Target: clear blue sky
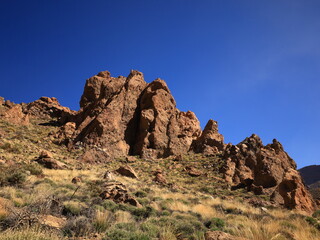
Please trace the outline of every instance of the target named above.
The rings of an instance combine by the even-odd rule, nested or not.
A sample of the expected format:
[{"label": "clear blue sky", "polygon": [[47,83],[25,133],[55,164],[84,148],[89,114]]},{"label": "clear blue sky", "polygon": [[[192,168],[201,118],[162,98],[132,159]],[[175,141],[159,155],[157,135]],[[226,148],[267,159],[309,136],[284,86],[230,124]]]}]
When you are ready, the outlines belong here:
[{"label": "clear blue sky", "polygon": [[150,82],[158,77],[166,80],[177,102],[178,108],[185,111],[189,109],[195,112],[203,128],[209,118],[213,118],[219,122],[220,131],[225,137],[226,142],[238,143],[253,133],[258,134],[266,145],[275,137],[282,142],[286,150],[296,161],[299,167],[312,164],[319,164],[320,134],[320,0],[144,0],[86,0],[28,0],[0,0],[0,26],[1,80],[0,95],[15,102],[30,102],[42,96],[55,96],[64,105],[76,110],[85,83],[85,79],[103,70],[109,70],[113,76],[128,75],[131,68],[144,72],[146,81]]}]

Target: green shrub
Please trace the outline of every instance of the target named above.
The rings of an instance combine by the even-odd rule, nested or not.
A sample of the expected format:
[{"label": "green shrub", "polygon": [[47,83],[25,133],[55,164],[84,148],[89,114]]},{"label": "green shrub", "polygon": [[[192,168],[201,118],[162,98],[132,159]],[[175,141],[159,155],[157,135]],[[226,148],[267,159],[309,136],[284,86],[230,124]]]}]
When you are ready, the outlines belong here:
[{"label": "green shrub", "polygon": [[139,190],[140,191],[136,191],[134,195],[135,195],[136,197],[143,198],[147,196],[147,193],[143,191]]},{"label": "green shrub", "polygon": [[205,226],[211,230],[216,231],[222,231],[224,229],[225,225],[225,224],[224,220],[223,220],[219,218],[212,218],[212,219],[206,222],[205,221]]},{"label": "green shrub", "polygon": [[312,217],[317,218],[319,221],[320,219],[320,210],[315,211],[312,216]]},{"label": "green shrub", "polygon": [[145,219],[151,217],[151,216],[155,216],[157,214],[155,209],[149,206],[141,208],[136,208],[131,211],[132,214],[139,220]]},{"label": "green shrub", "polygon": [[79,217],[72,219],[69,220],[63,229],[63,233],[64,231],[65,235],[75,237],[81,237],[86,236],[93,232],[93,227],[91,223],[90,219],[87,218],[83,216],[79,216]]},{"label": "green shrub", "polygon": [[35,163],[30,163],[32,164],[26,164],[23,168],[25,169],[23,170],[29,171],[31,175],[34,175],[39,176],[43,174],[43,170],[41,166],[39,164]]},{"label": "green shrub", "polygon": [[64,203],[63,210],[63,215],[75,216],[80,215],[82,210],[82,206],[79,202],[71,201],[70,202]]}]

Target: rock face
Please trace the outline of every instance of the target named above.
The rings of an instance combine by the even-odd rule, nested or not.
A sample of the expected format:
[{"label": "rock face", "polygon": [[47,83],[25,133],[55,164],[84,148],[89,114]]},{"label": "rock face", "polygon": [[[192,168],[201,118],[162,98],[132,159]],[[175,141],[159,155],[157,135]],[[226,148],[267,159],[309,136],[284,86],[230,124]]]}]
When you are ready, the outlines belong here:
[{"label": "rock face", "polygon": [[[146,158],[157,158],[184,153],[188,151],[193,141],[201,134],[201,130],[199,122],[194,113],[190,112],[181,112],[176,108],[176,104],[166,84],[163,80],[158,79],[148,84],[144,81],[143,74],[137,71],[132,71],[127,78],[121,76],[116,78],[110,76],[109,72],[105,71],[87,80],[84,91],[80,103],[80,110],[75,118],[75,129],[73,130],[72,139],[73,143],[81,142],[89,146],[94,146],[104,150],[111,157],[123,157],[129,155],[139,155]],[[63,136],[65,131],[62,128],[60,136]],[[70,139],[70,130],[65,135]]]},{"label": "rock face", "polygon": [[237,145],[227,145],[223,156],[226,161],[225,165],[221,170],[224,174],[226,180],[231,184],[233,189],[240,188],[245,188],[258,194],[265,194],[270,195],[275,202],[282,204],[286,207],[292,209],[298,209],[310,212],[314,210],[315,205],[311,195],[310,194],[303,183],[300,175],[296,169],[296,164],[283,149],[282,145],[278,141],[274,139],[272,144],[264,146],[260,138],[256,135],[252,135],[251,137],[247,138],[242,142]]}]

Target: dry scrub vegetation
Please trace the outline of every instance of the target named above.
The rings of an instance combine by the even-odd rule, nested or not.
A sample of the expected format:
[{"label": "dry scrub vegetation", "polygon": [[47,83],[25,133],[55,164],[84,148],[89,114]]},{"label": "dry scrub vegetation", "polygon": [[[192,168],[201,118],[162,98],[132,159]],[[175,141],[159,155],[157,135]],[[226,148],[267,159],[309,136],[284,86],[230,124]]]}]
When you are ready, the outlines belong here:
[{"label": "dry scrub vegetation", "polygon": [[[271,207],[262,208],[258,205],[249,204],[248,199],[257,198],[243,190],[231,191],[218,174],[219,157],[205,158],[199,155],[188,155],[178,162],[171,159],[163,159],[152,161],[137,158],[135,162],[127,163],[125,159],[116,159],[105,164],[93,165],[80,163],[76,160],[84,151],[80,149],[71,153],[64,147],[53,144],[48,136],[49,132],[57,130],[55,126],[39,125],[39,121],[27,127],[18,127],[0,120],[0,240],[36,239],[43,240],[68,239],[142,240],[153,239],[169,240],[184,239],[205,240],[204,232],[219,230],[241,238],[253,240],[320,240],[320,212],[315,212],[313,216],[307,216],[302,213]],[[142,207],[135,207],[129,204],[117,203],[111,200],[103,200],[100,195],[104,181],[103,176],[106,171],[112,171],[125,164],[129,164],[137,173],[140,178],[136,179],[115,175],[115,181],[120,182],[127,186],[128,193],[136,198]],[[33,161],[43,149],[53,153],[54,158],[67,164],[69,169],[59,170],[45,169]],[[155,170],[161,170],[168,183],[162,185],[154,183],[153,179]],[[206,173],[198,177],[190,177],[184,168],[190,165]],[[82,181],[76,184],[71,182],[74,177],[79,177]],[[256,202],[262,202],[268,200],[266,196],[261,196]]]}]

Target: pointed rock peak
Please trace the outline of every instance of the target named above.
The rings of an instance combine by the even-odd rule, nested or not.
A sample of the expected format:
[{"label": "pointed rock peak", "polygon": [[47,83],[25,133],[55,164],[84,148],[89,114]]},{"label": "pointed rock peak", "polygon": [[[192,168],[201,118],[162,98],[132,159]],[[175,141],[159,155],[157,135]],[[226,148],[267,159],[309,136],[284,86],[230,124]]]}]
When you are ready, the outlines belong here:
[{"label": "pointed rock peak", "polygon": [[215,121],[211,119],[207,122],[207,123],[205,127],[203,132],[213,131],[214,132],[218,132],[218,125],[217,121]]},{"label": "pointed rock peak", "polygon": [[275,139],[273,139],[273,143],[266,146],[269,147],[270,147],[274,149],[276,153],[281,152],[279,151],[284,151],[283,147],[281,143]]},{"label": "pointed rock peak", "polygon": [[134,76],[141,76],[143,79],[143,73],[136,70],[131,70],[129,75],[128,78],[130,78]]},{"label": "pointed rock peak", "polygon": [[111,76],[110,72],[108,71],[102,71],[98,73],[97,76],[99,77],[106,78],[110,78]]},{"label": "pointed rock peak", "polygon": [[144,78],[143,73],[140,72],[136,70],[131,70],[129,75],[128,76],[126,80],[125,88],[128,90],[130,86],[135,88],[138,87],[139,87],[141,91],[147,84],[144,80]]},{"label": "pointed rock peak", "polygon": [[250,135],[252,136],[246,138],[245,140],[238,144],[239,145],[245,144],[246,145],[250,147],[255,149],[262,148],[263,146],[263,145],[262,141],[258,135],[254,134]]},{"label": "pointed rock peak", "polygon": [[153,91],[155,91],[161,89],[162,89],[171,94],[169,89],[165,81],[159,78],[157,78],[157,79],[150,83],[148,87]]}]

